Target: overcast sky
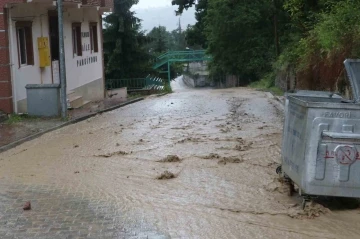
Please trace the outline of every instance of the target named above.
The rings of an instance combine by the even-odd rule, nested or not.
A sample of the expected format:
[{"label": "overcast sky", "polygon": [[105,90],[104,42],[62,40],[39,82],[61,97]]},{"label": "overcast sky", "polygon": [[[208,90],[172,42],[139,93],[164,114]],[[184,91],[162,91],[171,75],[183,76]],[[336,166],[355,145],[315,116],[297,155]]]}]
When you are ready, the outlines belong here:
[{"label": "overcast sky", "polygon": [[[144,30],[149,31],[154,27],[159,25],[164,26],[170,31],[176,29],[178,25],[179,20],[179,16],[175,15],[176,6],[172,6],[171,0],[140,0],[139,3],[132,8],[136,13],[137,17],[143,20],[142,22],[142,26]],[[185,11],[181,17],[181,25],[184,30],[188,24],[192,25],[196,22],[194,14],[196,9],[192,8]]]}]

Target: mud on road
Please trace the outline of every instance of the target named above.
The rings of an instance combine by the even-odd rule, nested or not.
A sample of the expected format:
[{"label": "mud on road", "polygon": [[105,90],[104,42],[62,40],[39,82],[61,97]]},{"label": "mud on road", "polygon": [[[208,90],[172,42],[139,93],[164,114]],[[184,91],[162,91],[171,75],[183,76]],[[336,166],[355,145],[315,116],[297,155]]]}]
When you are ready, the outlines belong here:
[{"label": "mud on road", "polygon": [[[69,194],[90,204],[97,202],[98,206],[90,210],[97,215],[103,204],[120,211],[121,220],[111,220],[114,230],[131,230],[134,236],[144,234],[144,224],[166,238],[357,238],[360,234],[360,213],[359,209],[345,210],[331,210],[315,203],[304,211],[300,210],[301,200],[298,196],[288,197],[286,189],[274,172],[280,161],[280,152],[282,125],[282,116],[265,93],[243,88],[220,90],[207,89],[201,90],[185,89],[180,82],[174,82],[175,93],[160,97],[150,97],[146,100],[53,132],[15,148],[0,155],[0,179],[8,185],[21,185],[14,188],[31,188],[41,184],[44,189],[50,188],[65,198]],[[55,220],[57,210],[68,210],[65,204],[57,204],[47,216],[49,220]],[[32,212],[35,218],[37,208],[41,208],[41,204],[35,201],[32,205]],[[130,234],[119,236],[110,233],[107,238],[129,238]],[[0,225],[0,232],[15,230],[5,225]],[[76,215],[68,214],[71,220],[82,215],[81,210]],[[96,229],[97,216],[91,222]],[[52,202],[52,197],[48,197],[48,203]],[[7,190],[1,189],[4,196]]]}]

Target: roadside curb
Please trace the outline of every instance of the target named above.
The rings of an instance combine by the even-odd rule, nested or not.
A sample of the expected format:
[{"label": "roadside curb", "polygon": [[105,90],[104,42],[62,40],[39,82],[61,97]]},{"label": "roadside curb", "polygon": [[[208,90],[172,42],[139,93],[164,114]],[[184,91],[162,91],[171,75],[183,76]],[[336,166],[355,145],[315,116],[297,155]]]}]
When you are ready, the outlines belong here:
[{"label": "roadside curb", "polygon": [[169,93],[159,93],[161,94],[157,94],[156,97],[159,97],[164,96],[168,94],[171,94]]},{"label": "roadside curb", "polygon": [[268,98],[273,99],[274,101],[274,105],[278,110],[283,111],[284,111],[285,104],[281,98],[277,96],[276,96],[271,92],[265,92]]},{"label": "roadside curb", "polygon": [[13,142],[4,146],[0,147],[0,153],[1,153],[13,148],[26,142],[32,140],[41,136],[45,134],[56,130],[64,127],[70,125],[80,122],[100,114],[107,112],[112,111],[119,108],[144,100],[144,97],[140,97],[115,106],[96,112],[88,115],[71,120],[62,124],[49,129],[43,131],[26,137]]}]

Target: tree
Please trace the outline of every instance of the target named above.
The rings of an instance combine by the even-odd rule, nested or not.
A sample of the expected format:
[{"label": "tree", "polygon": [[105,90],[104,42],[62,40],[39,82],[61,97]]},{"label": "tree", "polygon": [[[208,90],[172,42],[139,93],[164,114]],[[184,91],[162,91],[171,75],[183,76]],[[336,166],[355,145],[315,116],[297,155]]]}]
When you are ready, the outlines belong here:
[{"label": "tree", "polygon": [[172,31],[171,33],[174,44],[173,48],[170,50],[173,50],[182,51],[186,49],[187,45],[186,41],[185,30],[184,32],[181,25],[181,21],[179,17],[178,29]]},{"label": "tree", "polygon": [[189,46],[202,48],[205,49],[207,48],[207,41],[205,31],[205,18],[207,13],[208,1],[209,0],[200,0],[196,6],[196,10],[195,17],[197,21],[194,26],[188,26],[187,30],[186,31],[186,40]]},{"label": "tree", "polygon": [[164,26],[157,26],[159,27],[154,27],[147,35],[147,39],[148,37],[149,41],[146,47],[148,49],[149,53],[155,56],[157,56],[167,51],[171,48],[172,42],[171,36]]},{"label": "tree", "polygon": [[[267,75],[273,86],[276,73],[290,71],[295,74],[298,86],[305,89],[333,90],[336,88],[343,89],[343,73],[344,69],[343,64],[344,59],[349,57],[356,58],[360,57],[360,23],[359,12],[360,0],[244,0],[240,1],[230,0],[198,0],[196,7],[196,13],[197,23],[193,26],[189,26],[187,30],[187,42],[192,45],[203,45],[213,57],[210,67],[211,73],[222,74],[234,74],[240,76],[240,79],[249,79],[253,80],[260,79]],[[195,4],[195,0],[173,0],[173,4],[178,6],[178,15]]]},{"label": "tree", "polygon": [[185,32],[182,29],[180,21],[179,22],[178,28],[170,32],[168,32],[164,26],[162,26],[154,27],[147,35],[147,37],[149,41],[146,47],[151,54],[155,56],[161,55],[167,51],[172,51],[185,50],[186,48]]},{"label": "tree", "polygon": [[207,14],[205,18],[205,29],[208,42],[208,51],[213,58],[212,68],[225,74],[231,74],[240,76],[244,83],[250,80],[259,79],[263,74],[271,69],[271,63],[276,56],[273,33],[273,25],[272,16],[274,7],[272,3],[266,0],[245,0],[241,4],[231,0],[209,0],[208,5]]},{"label": "tree", "polygon": [[141,20],[136,17],[134,12],[130,10],[133,5],[138,3],[138,0],[115,0],[114,5],[114,13],[108,15],[104,18],[105,28],[103,32],[104,46],[104,59],[106,67],[106,79],[117,78],[132,78],[143,77],[152,72],[151,63],[151,55],[146,51],[145,46],[148,40],[144,32],[140,31],[141,25]]},{"label": "tree", "polygon": [[175,12],[179,15],[180,13],[181,15],[183,11],[186,10],[194,5],[195,5],[196,1],[197,0],[172,0],[172,5],[178,5],[179,7],[177,11]]}]

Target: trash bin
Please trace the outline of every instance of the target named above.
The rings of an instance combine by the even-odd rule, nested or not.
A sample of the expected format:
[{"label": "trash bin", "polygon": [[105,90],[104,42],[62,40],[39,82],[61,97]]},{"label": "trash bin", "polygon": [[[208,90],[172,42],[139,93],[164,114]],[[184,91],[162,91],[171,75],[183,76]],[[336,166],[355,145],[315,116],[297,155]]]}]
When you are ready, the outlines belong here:
[{"label": "trash bin", "polygon": [[26,84],[27,98],[27,110],[28,114],[33,116],[48,117],[55,117],[60,115],[60,91],[59,93],[60,85],[58,84]]},{"label": "trash bin", "polygon": [[299,194],[305,197],[303,205],[304,207],[308,196],[319,196],[360,197],[360,106],[359,102],[360,76],[360,61],[356,60],[346,60],[344,63],[352,86],[354,101],[346,100],[338,95],[327,92],[322,92],[302,91],[292,94],[288,94],[286,98],[285,109],[285,120],[283,133],[282,156],[282,163],[281,168],[276,171],[282,174],[290,186],[296,184],[299,189]]}]

